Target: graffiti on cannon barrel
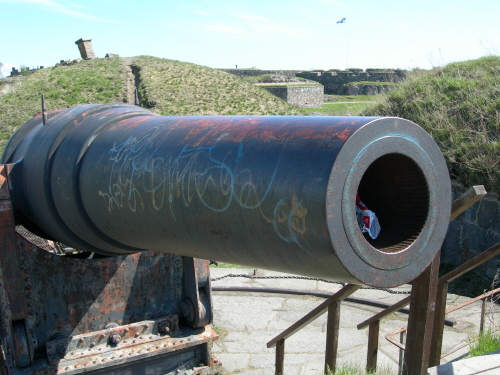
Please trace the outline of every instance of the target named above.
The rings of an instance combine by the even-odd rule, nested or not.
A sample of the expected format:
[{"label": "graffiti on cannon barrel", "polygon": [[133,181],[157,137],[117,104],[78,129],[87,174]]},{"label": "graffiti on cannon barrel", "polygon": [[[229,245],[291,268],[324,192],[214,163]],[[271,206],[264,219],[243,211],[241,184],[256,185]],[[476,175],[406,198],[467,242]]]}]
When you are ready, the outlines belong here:
[{"label": "graffiti on cannon barrel", "polygon": [[[259,170],[245,166],[245,158],[255,159],[255,155],[246,155],[243,143],[228,147],[223,146],[224,134],[212,146],[192,147],[188,145],[164,155],[159,155],[154,148],[150,147],[156,137],[168,137],[168,129],[162,136],[162,127],[155,127],[139,138],[131,137],[119,144],[114,145],[109,152],[112,167],[107,191],[99,191],[99,195],[105,198],[109,211],[113,211],[113,206],[122,208],[125,204],[133,213],[144,206],[144,200],[149,200],[157,211],[163,210],[167,206],[173,220],[177,220],[174,210],[174,200],[180,201],[180,209],[188,209],[195,198],[210,211],[224,212],[232,205],[237,205],[243,209],[259,211],[263,219],[271,225],[281,239],[287,242],[293,242],[302,247],[301,239],[306,231],[306,221],[307,209],[294,193],[291,198],[280,198],[266,213],[263,205],[274,182],[281,158],[281,153],[272,160],[266,160],[267,164],[273,166],[267,180],[263,182]],[[137,178],[145,174],[148,178]],[[219,153],[218,146],[224,151]]]}]

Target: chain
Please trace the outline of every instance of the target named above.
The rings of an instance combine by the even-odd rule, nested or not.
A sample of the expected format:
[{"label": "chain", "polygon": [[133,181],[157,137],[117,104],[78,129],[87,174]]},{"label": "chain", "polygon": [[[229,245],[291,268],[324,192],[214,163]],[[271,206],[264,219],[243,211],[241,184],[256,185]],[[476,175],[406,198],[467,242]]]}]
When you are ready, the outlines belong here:
[{"label": "chain", "polygon": [[[301,276],[256,276],[244,274],[229,274],[211,279],[212,282],[221,280],[227,278],[239,277],[251,279],[293,279],[308,280],[326,282],[324,283],[339,284],[345,286],[346,284],[341,282],[309,277]],[[369,286],[364,286],[360,289],[372,289],[381,290],[387,292],[391,294],[409,294],[412,292],[406,291],[399,291],[386,288],[377,288]]]}]

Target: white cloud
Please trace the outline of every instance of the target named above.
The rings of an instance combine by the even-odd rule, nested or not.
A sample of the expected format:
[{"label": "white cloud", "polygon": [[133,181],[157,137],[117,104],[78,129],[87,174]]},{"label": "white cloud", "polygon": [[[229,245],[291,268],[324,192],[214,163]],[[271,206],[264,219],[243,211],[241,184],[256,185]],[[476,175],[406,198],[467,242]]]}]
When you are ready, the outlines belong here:
[{"label": "white cloud", "polygon": [[9,63],[3,63],[3,66],[1,72],[2,76],[5,77],[9,76],[12,69],[13,66],[14,68],[14,65]]},{"label": "white cloud", "polygon": [[247,38],[252,37],[252,33],[247,30],[241,28],[229,26],[228,25],[216,24],[200,24],[199,27],[204,30],[214,32],[226,34],[230,34],[232,36],[236,36],[245,37]]},{"label": "white cloud", "polygon": [[[68,4],[69,6],[53,1],[49,0],[16,0],[15,3],[27,3],[42,6],[48,9],[53,11],[70,15],[76,17],[89,20],[98,22],[115,23],[121,23],[118,21],[102,18],[86,13],[77,11],[70,9],[70,7],[84,9],[87,7],[74,4]],[[14,2],[9,0],[0,0],[0,2]]]},{"label": "white cloud", "polygon": [[347,5],[341,1],[335,0],[322,0],[323,3],[325,3],[336,6],[343,8],[347,8]]},{"label": "white cloud", "polygon": [[77,4],[71,3],[73,4],[67,4],[70,6],[76,8],[85,9],[89,9],[88,7],[83,5]]},{"label": "white cloud", "polygon": [[[285,36],[289,38],[303,39],[307,37],[317,37],[322,36],[320,33],[310,30],[285,25],[274,21],[269,18],[251,14],[219,14],[201,11],[196,12],[202,16],[209,18],[214,18],[213,22],[200,24],[190,23],[189,29],[196,27],[202,30],[226,35],[227,36],[248,38],[259,39]],[[172,27],[181,28],[185,28],[180,25],[172,25]]]},{"label": "white cloud", "polygon": [[243,25],[245,26],[255,34],[268,37],[270,33],[274,35],[281,35],[289,37],[300,38],[298,39],[308,36],[318,36],[322,35],[314,31],[289,26],[278,23],[268,18],[260,16],[250,15],[233,15],[234,18],[241,20]]}]

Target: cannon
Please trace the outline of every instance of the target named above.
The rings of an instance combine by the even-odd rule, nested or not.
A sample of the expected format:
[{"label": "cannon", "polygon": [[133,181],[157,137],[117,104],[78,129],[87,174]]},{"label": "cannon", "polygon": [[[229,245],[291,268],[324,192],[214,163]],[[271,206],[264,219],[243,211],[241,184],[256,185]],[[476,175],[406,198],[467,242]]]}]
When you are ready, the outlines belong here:
[{"label": "cannon", "polygon": [[[2,290],[0,294],[2,343],[5,373],[127,373],[125,368],[145,368],[152,373],[173,373],[183,366],[193,373],[218,373],[221,364],[211,354],[211,344],[218,336],[207,326],[211,321],[211,298],[208,259],[376,287],[392,287],[411,281],[430,264],[445,237],[449,218],[451,197],[447,167],[437,145],[423,129],[408,120],[384,117],[158,116],[142,108],[124,104],[88,105],[48,112],[46,123],[40,113],[23,125],[10,139],[3,155],[2,213]],[[375,240],[361,231],[356,221],[356,195],[377,215],[382,230]],[[30,236],[57,241],[79,251],[75,256],[57,256],[30,243]],[[17,224],[31,233],[24,238],[13,231]]]}]

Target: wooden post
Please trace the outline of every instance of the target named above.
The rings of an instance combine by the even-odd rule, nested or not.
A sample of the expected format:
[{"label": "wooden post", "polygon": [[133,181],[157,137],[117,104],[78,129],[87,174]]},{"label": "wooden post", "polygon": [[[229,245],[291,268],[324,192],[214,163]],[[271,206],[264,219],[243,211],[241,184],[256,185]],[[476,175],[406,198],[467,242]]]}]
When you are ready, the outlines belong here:
[{"label": "wooden post", "polygon": [[430,348],[434,318],[438,277],[438,272],[440,261],[440,250],[428,268],[423,273],[413,280],[410,307],[406,345],[403,368],[403,375],[426,375],[429,363]]},{"label": "wooden post", "polygon": [[462,213],[464,212],[474,204],[481,199],[487,194],[486,190],[483,185],[478,185],[470,188],[456,200],[452,204],[451,212],[450,221],[452,221]]},{"label": "wooden post", "polygon": [[282,339],[276,343],[276,352],[275,371],[275,375],[283,375],[284,373],[284,358],[285,350],[284,352],[285,343],[285,339]]},{"label": "wooden post", "polygon": [[335,373],[338,345],[339,324],[340,320],[340,310],[341,302],[337,301],[329,306],[328,308],[326,341],[325,360],[325,373],[327,373],[328,368],[333,375]]},{"label": "wooden post", "polygon": [[378,346],[379,332],[380,322],[381,321],[377,320],[369,324],[368,343],[367,358],[367,362],[366,371],[374,373],[376,372],[377,364]]},{"label": "wooden post", "polygon": [[429,366],[430,367],[438,366],[440,363],[442,348],[442,344],[446,309],[446,305],[448,289],[448,284],[447,282],[439,284],[437,288],[436,303],[431,343],[430,349]]},{"label": "wooden post", "polygon": [[481,314],[479,330],[479,335],[482,336],[484,332],[484,325],[486,313],[486,306],[487,298],[485,298],[482,300],[481,309]]}]

